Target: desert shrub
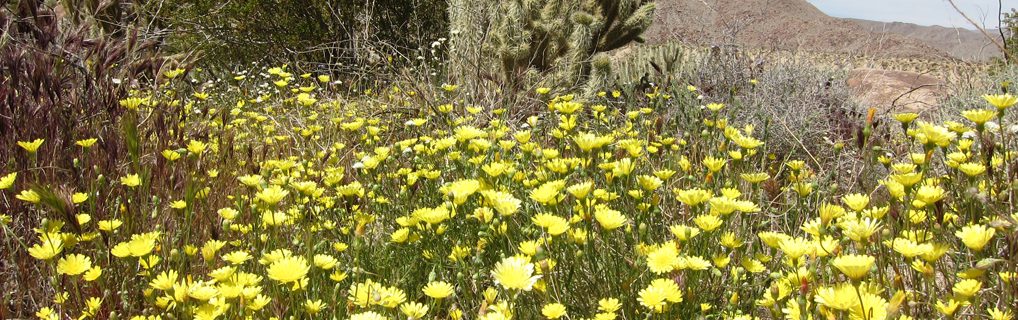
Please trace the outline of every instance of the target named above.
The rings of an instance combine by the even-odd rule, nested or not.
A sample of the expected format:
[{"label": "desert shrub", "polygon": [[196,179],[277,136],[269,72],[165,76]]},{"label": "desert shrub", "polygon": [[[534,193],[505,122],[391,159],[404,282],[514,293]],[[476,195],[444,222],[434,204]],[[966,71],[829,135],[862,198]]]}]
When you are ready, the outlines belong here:
[{"label": "desert shrub", "polygon": [[287,63],[311,70],[325,70],[329,66],[377,65],[390,62],[391,58],[407,55],[446,35],[445,0],[321,1],[291,1],[245,0],[241,1],[169,1],[157,11],[149,12],[161,23],[173,32],[166,37],[166,43],[171,49],[181,51],[200,50],[204,57],[203,62],[211,66],[229,66],[250,63],[268,64]]},{"label": "desert shrub", "polygon": [[958,112],[969,109],[974,105],[979,103],[986,92],[1001,93],[1013,93],[1018,92],[1018,66],[1012,65],[1000,65],[988,70],[988,72],[977,77],[973,77],[967,81],[960,81],[951,83],[951,94],[945,98],[941,108],[932,110],[926,113],[931,119],[949,119],[957,116]]},{"label": "desert shrub", "polygon": [[807,153],[811,157],[829,159],[834,155],[831,148],[835,142],[854,143],[859,124],[863,122],[866,111],[855,104],[845,82],[846,73],[838,70],[796,61],[782,61],[766,67],[753,78],[745,81],[754,81],[735,98],[739,103],[740,120],[760,126],[766,125],[775,147]]},{"label": "desert shrub", "polygon": [[814,164],[836,162],[837,158],[832,146],[839,142],[851,144],[856,140],[867,112],[855,104],[845,81],[847,73],[839,69],[815,64],[807,60],[781,57],[771,60],[767,54],[751,55],[737,47],[723,46],[702,49],[692,48],[677,44],[660,44],[651,46],[637,46],[615,58],[614,69],[618,70],[610,90],[625,90],[625,95],[637,97],[648,91],[655,90],[676,94],[683,91],[691,90],[704,101],[721,101],[732,105],[734,117],[741,123],[751,124],[765,131],[774,151],[784,154],[794,154],[814,160]]}]

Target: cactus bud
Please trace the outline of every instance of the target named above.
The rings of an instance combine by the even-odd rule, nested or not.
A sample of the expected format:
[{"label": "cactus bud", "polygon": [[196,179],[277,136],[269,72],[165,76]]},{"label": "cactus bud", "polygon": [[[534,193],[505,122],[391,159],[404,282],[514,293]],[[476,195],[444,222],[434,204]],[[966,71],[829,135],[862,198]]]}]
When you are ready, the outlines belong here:
[{"label": "cactus bud", "polygon": [[576,12],[571,17],[573,22],[577,24],[584,25],[586,26],[592,24],[594,20],[593,16],[585,12]]}]

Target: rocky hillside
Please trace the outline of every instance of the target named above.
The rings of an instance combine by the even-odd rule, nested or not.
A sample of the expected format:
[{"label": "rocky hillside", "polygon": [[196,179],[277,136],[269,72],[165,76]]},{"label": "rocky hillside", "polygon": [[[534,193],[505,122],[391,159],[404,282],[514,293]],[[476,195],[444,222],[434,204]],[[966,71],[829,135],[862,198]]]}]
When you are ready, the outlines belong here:
[{"label": "rocky hillside", "polygon": [[944,60],[955,60],[948,51],[903,34],[881,31],[853,21],[828,16],[805,0],[658,0],[655,22],[644,36],[651,42],[680,41],[702,45],[733,43],[757,49],[798,50],[856,55],[864,55],[881,58],[910,58]]},{"label": "rocky hillside", "polygon": [[[973,30],[958,28],[951,28],[939,26],[923,26],[909,23],[895,22],[890,23],[857,19],[844,19],[861,25],[865,29],[871,32],[896,34],[919,40],[931,46],[947,53],[956,58],[968,61],[986,61],[994,57],[1000,57],[1000,50],[994,45],[980,32]],[[992,36],[997,36],[999,30],[987,30]]]}]

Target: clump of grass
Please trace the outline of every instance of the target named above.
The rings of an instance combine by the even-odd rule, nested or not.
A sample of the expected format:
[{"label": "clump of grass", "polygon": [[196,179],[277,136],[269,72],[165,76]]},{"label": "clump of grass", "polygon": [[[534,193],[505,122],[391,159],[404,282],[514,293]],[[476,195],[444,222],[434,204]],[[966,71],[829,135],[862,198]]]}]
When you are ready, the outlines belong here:
[{"label": "clump of grass", "polygon": [[[0,6],[0,34],[0,115],[0,151],[0,166],[8,174],[5,189],[10,189],[13,182],[18,188],[37,190],[42,202],[72,228],[81,230],[70,214],[94,208],[81,208],[72,202],[72,193],[102,185],[99,173],[112,174],[118,172],[126,150],[121,130],[123,110],[117,102],[127,95],[127,84],[139,79],[144,82],[156,75],[164,62],[154,41],[117,23],[117,18],[109,15],[108,7],[93,13],[95,19],[79,20],[78,11],[58,11],[47,3],[36,1],[24,1]],[[0,284],[7,288],[1,296],[0,318],[22,317],[38,303],[37,294],[52,294],[52,286],[40,286],[40,266],[32,263],[22,250],[15,250],[21,239],[35,236],[32,229],[40,225],[40,218],[24,201],[17,201],[10,193],[0,196],[0,212],[18,217],[15,223],[5,222],[5,235],[0,244]],[[95,194],[104,199],[111,194]]]}]

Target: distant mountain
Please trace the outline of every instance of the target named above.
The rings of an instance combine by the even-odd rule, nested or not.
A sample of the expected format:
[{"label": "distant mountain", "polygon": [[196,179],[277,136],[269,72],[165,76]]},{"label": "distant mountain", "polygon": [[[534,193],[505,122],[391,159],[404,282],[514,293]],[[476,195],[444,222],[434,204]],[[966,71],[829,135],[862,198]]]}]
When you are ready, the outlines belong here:
[{"label": "distant mountain", "polygon": [[[919,40],[931,46],[947,53],[956,58],[968,61],[986,61],[995,57],[1000,57],[1001,53],[999,49],[987,39],[985,35],[975,30],[937,26],[923,26],[909,23],[895,22],[884,22],[856,19],[843,19],[859,24],[865,29],[872,32],[897,34]],[[999,37],[999,29],[986,30],[991,36]]]},{"label": "distant mountain", "polygon": [[830,17],[805,0],[658,0],[655,21],[645,35],[649,42],[681,41],[694,44],[709,45],[734,43],[751,48],[785,50],[799,50],[869,56],[884,58],[903,58],[945,60],[955,60],[959,57],[968,56],[964,48],[979,46],[969,44],[970,40],[958,41],[967,45],[952,46],[951,31],[944,31],[945,35],[939,35],[935,29],[905,28],[900,32],[892,32],[896,27],[877,27],[856,21]]}]

